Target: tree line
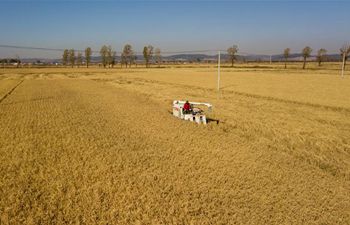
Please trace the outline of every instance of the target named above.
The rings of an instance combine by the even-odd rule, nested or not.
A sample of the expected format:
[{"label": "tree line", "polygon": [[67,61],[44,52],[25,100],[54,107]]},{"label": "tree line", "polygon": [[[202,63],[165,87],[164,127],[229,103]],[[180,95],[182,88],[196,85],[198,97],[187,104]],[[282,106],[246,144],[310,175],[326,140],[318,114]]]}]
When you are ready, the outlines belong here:
[{"label": "tree line", "polygon": [[1,63],[2,67],[5,67],[5,63],[6,65],[9,64],[16,64],[18,69],[19,65],[20,67],[21,61],[19,58],[19,56],[16,56],[16,58],[2,59],[0,59],[0,65]]},{"label": "tree line", "polygon": [[[66,66],[70,64],[72,68],[76,65],[79,67],[82,65],[83,61],[83,56],[81,52],[78,52],[76,56],[75,51],[74,49],[67,50],[69,49],[65,49],[62,56],[62,64]],[[85,58],[87,67],[89,67],[91,60],[92,51],[90,47],[89,47],[85,49]]]},{"label": "tree line", "polygon": [[[317,64],[318,62],[318,66],[321,66],[322,62],[328,61],[327,60],[327,50],[323,48],[322,48],[317,51],[316,60]],[[340,49],[340,55],[343,61],[344,58],[344,68],[345,70],[346,62],[350,53],[350,45],[343,45]],[[306,67],[306,62],[309,57],[310,57],[313,50],[311,47],[307,46],[306,47],[302,49],[301,54],[303,58],[303,67],[301,68],[305,69]],[[290,48],[286,48],[283,53],[283,54],[285,61],[285,68],[287,68],[287,63],[288,59],[290,56]]]},{"label": "tree line", "polygon": [[[231,67],[233,67],[236,60],[237,59],[238,47],[237,45],[233,45],[227,49],[227,53],[229,57],[229,59],[231,63]],[[322,48],[317,51],[316,60],[318,64],[318,66],[321,66],[322,62],[327,61],[327,50],[323,48]],[[350,45],[343,45],[340,49],[340,55],[343,60],[344,58],[344,64],[343,66],[345,70],[346,62],[350,54]],[[302,49],[301,54],[303,58],[303,64],[302,68],[305,69],[306,67],[306,62],[309,57],[310,57],[313,50],[311,47],[307,46]],[[290,48],[286,48],[285,50],[284,48],[283,54],[285,65],[285,69],[287,68],[287,64],[288,60],[289,59],[291,54],[291,50]]]},{"label": "tree line", "polygon": [[[83,62],[83,54],[78,51],[76,55],[75,49],[64,49],[62,57],[62,64],[65,66],[69,66],[73,67],[75,66],[80,67]],[[101,63],[104,68],[108,68],[113,67],[117,64],[116,58],[117,54],[109,44],[109,46],[103,45],[100,50],[99,53],[101,57]],[[153,49],[155,48],[151,45],[148,45],[143,48],[143,55],[145,62],[146,67],[149,67],[151,59],[154,59],[160,68],[162,61],[162,57],[160,48]],[[137,56],[134,52],[132,47],[130,44],[126,44],[123,48],[121,55],[121,66],[125,65],[125,67],[131,67],[131,65],[136,63]],[[91,57],[93,52],[91,48],[87,47],[84,52],[86,67],[88,68],[91,63]]]},{"label": "tree line", "polygon": [[[73,49],[64,49],[62,57],[62,63],[64,66],[79,67],[83,65],[83,60],[85,60],[84,63],[88,68],[91,63],[91,59],[93,51],[89,46],[83,51],[76,51]],[[159,48],[155,48],[151,45],[144,46],[144,47],[142,52],[146,67],[149,67],[152,60],[154,60],[158,65],[160,67],[162,60],[161,50]],[[103,45],[100,50],[99,53],[101,57],[101,65],[106,68],[107,67],[114,67],[117,63],[116,59],[117,53],[113,50],[111,46]],[[133,64],[137,65],[136,62],[137,57],[133,50],[132,46],[130,44],[126,44],[123,48],[120,57],[121,61],[120,62],[121,66],[129,67]],[[237,59],[237,55],[239,50],[237,45],[233,45],[227,49],[227,54],[232,67]],[[345,70],[346,62],[350,54],[350,45],[343,45],[340,49],[340,56],[344,62],[343,67]],[[320,67],[323,62],[327,61],[327,49],[322,48],[317,51],[316,61]],[[307,46],[302,49],[301,54],[303,60],[303,64],[302,68],[305,69],[307,60],[310,57],[313,50],[311,47]],[[291,55],[291,48],[285,48],[282,54],[284,59],[284,64],[285,70],[287,67],[287,63]],[[16,63],[18,67],[21,63],[21,61],[17,55],[17,59],[4,59],[0,60],[0,62],[3,66],[6,64],[12,63],[12,64]]]}]

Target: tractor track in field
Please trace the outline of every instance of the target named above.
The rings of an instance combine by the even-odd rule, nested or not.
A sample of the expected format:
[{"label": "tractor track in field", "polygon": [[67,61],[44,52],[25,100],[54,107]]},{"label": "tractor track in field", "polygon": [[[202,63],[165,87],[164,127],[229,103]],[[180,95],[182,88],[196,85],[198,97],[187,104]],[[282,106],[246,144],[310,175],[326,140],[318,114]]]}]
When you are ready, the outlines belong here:
[{"label": "tractor track in field", "polygon": [[13,90],[14,92],[16,88],[23,83],[24,80],[22,80],[18,83],[8,92],[0,99],[0,104],[9,96],[13,93]]}]

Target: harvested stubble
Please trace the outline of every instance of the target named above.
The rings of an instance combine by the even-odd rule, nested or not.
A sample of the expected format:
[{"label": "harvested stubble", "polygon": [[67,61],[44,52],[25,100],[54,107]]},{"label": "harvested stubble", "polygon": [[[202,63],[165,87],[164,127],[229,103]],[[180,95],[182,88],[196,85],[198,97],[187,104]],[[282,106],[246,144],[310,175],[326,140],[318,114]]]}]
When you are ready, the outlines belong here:
[{"label": "harvested stubble", "polygon": [[[129,74],[122,70],[108,72],[96,70],[92,75],[73,71],[75,78],[68,78],[58,70],[43,76],[24,75],[20,70],[10,76],[14,82],[8,88],[25,79],[0,105],[0,202],[1,224],[61,224],[65,223],[100,224],[274,224],[348,224],[350,220],[350,158],[349,154],[350,122],[350,112],[343,100],[328,99],[329,105],[324,104],[325,99],[301,101],[299,93],[291,94],[285,93],[290,99],[280,98],[273,93],[269,96],[260,93],[262,89],[249,89],[249,74],[236,73],[222,77],[229,83],[240,82],[239,88],[227,87],[218,99],[211,82],[216,78],[204,73],[201,84],[195,81],[203,73],[202,69],[177,69],[135,71]],[[178,98],[213,102],[215,112],[211,117],[220,120],[220,124],[211,123],[205,127],[178,120],[170,116],[171,100]],[[276,74],[265,74],[267,85],[287,86]],[[300,90],[295,83],[290,83],[291,89]],[[7,86],[2,79],[0,83],[1,90]],[[317,80],[331,79],[327,77],[316,77]],[[326,84],[319,81],[318,86]]]}]

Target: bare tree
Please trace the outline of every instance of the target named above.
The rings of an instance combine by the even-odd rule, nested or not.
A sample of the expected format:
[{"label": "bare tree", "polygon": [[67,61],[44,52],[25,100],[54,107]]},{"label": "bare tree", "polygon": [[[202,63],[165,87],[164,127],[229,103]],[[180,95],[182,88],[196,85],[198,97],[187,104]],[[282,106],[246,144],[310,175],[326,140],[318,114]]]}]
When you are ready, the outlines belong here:
[{"label": "bare tree", "polygon": [[134,54],[132,48],[133,47],[129,44],[126,44],[123,49],[121,57],[122,57],[122,61],[126,66],[127,67],[129,63],[129,67],[131,67],[132,61],[133,63],[135,59],[134,58]]},{"label": "bare tree", "polygon": [[108,63],[108,47],[105,45],[104,44],[101,48],[100,52],[101,58],[102,63],[104,68],[105,68]]},{"label": "bare tree", "polygon": [[286,48],[285,50],[284,48],[284,53],[283,54],[285,61],[285,70],[287,67],[287,62],[290,55],[290,48]]},{"label": "bare tree", "polygon": [[159,68],[162,62],[162,59],[161,52],[160,48],[156,48],[155,51],[155,57],[157,64],[158,62],[158,66]]},{"label": "bare tree", "polygon": [[112,57],[111,61],[112,69],[116,63],[116,51],[112,51]]},{"label": "bare tree", "polygon": [[344,64],[343,68],[345,71],[346,63],[346,62],[350,53],[350,45],[346,44],[345,45],[344,44],[340,50],[342,60],[344,57]]},{"label": "bare tree", "polygon": [[236,54],[238,51],[238,47],[237,45],[233,45],[233,46],[227,49],[227,52],[229,56],[229,58],[231,62],[231,67],[233,67],[234,63],[234,62],[236,59]]},{"label": "bare tree", "polygon": [[318,63],[318,66],[321,66],[321,63],[326,60],[326,56],[327,50],[322,48],[318,50],[317,54],[316,59]]},{"label": "bare tree", "polygon": [[152,45],[147,45],[149,46],[145,46],[143,50],[143,54],[145,61],[146,67],[149,67],[149,62],[151,59],[153,55],[153,49],[154,49]]},{"label": "bare tree", "polygon": [[75,55],[75,50],[74,49],[70,49],[69,52],[69,59],[72,69],[74,67],[75,61],[76,60]]},{"label": "bare tree", "polygon": [[308,59],[311,55],[312,50],[311,47],[307,46],[302,50],[303,62],[303,69],[305,69],[307,57]]},{"label": "bare tree", "polygon": [[113,58],[113,51],[111,46],[108,46],[107,49],[107,59],[106,59],[108,67],[110,68],[112,64]]},{"label": "bare tree", "polygon": [[69,50],[67,49],[65,49],[62,56],[62,63],[65,67],[68,63],[69,53]]},{"label": "bare tree", "polygon": [[82,66],[82,53],[80,52],[78,52],[76,61],[77,63],[78,69],[80,66],[81,64]]},{"label": "bare tree", "polygon": [[143,52],[144,60],[145,58],[145,63],[146,69],[148,66],[148,60],[149,62],[148,54],[148,50],[147,46],[144,46]]},{"label": "bare tree", "polygon": [[91,60],[92,51],[90,47],[87,47],[85,50],[85,57],[87,69],[89,67]]},{"label": "bare tree", "polygon": [[109,68],[112,67],[114,67],[115,63],[116,52],[114,51],[113,50],[111,46],[108,46],[107,51],[107,63]]}]

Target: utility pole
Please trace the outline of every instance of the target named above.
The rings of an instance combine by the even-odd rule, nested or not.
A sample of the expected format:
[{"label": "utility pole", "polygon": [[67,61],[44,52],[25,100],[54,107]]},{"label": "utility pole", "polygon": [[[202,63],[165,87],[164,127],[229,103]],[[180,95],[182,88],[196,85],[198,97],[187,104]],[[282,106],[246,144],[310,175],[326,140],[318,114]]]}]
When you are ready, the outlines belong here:
[{"label": "utility pole", "polygon": [[272,64],[272,55],[270,55],[270,64]]},{"label": "utility pole", "polygon": [[220,91],[220,51],[218,51],[218,79],[217,84],[218,94]]},{"label": "utility pole", "polygon": [[345,60],[346,56],[345,58],[346,53],[344,51],[343,55],[343,59],[342,68],[342,72],[341,75],[343,79],[344,77],[344,70],[345,64]]}]

